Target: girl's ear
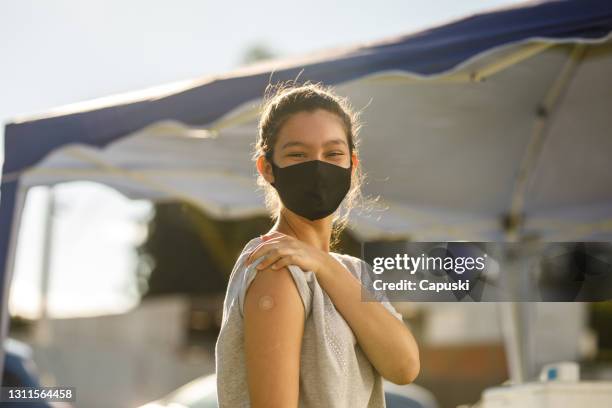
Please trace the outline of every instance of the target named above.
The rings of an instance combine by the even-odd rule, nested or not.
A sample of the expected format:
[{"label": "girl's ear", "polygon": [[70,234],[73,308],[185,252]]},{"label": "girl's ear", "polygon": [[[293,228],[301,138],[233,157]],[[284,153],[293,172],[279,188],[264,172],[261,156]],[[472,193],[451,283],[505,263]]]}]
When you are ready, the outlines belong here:
[{"label": "girl's ear", "polygon": [[352,170],[353,174],[355,172],[357,167],[359,164],[359,159],[357,153],[353,151],[352,156],[351,154],[352,166]]},{"label": "girl's ear", "polygon": [[256,166],[258,171],[264,178],[264,179],[270,183],[274,182],[274,178],[271,164],[269,163],[264,155],[260,155],[257,160],[256,162]]}]

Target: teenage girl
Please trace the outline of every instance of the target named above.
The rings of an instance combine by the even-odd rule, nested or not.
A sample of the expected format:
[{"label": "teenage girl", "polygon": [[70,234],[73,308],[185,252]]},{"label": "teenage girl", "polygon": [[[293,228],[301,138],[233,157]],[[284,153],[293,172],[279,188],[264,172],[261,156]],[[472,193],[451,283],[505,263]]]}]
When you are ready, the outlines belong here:
[{"label": "teenage girl", "polygon": [[[365,262],[355,257],[330,251],[346,221],[351,204],[359,195],[361,177],[357,147],[357,120],[347,101],[320,84],[306,83],[301,85],[279,86],[265,102],[259,126],[259,135],[254,157],[260,183],[266,190],[266,203],[275,221],[270,231],[246,244],[232,271],[224,303],[223,320],[216,346],[217,395],[220,408],[254,407],[263,408],[322,407],[385,408],[382,377],[396,384],[410,384],[420,372],[419,353],[415,339],[399,314],[388,301],[362,301],[362,273],[367,275]],[[338,210],[344,202],[344,213]]]}]

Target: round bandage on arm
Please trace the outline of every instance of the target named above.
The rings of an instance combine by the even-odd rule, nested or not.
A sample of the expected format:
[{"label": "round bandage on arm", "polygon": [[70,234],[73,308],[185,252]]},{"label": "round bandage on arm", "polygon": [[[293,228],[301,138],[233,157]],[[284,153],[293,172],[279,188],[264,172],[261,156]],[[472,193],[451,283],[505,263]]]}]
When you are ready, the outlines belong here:
[{"label": "round bandage on arm", "polygon": [[294,305],[300,304],[305,311],[309,310],[304,306],[309,304],[305,291],[309,291],[306,281],[302,273],[296,276],[295,271],[290,270],[287,266],[274,270],[268,267],[258,271],[256,267],[264,257],[259,257],[246,268],[238,295],[238,301],[240,310],[240,314],[244,317],[247,304],[251,304],[251,311],[259,311],[262,315],[272,316],[280,310],[285,310],[289,304]]},{"label": "round bandage on arm", "polygon": [[263,295],[259,297],[258,301],[258,305],[259,309],[264,310],[269,310],[273,308],[275,304],[274,299],[271,295]]}]

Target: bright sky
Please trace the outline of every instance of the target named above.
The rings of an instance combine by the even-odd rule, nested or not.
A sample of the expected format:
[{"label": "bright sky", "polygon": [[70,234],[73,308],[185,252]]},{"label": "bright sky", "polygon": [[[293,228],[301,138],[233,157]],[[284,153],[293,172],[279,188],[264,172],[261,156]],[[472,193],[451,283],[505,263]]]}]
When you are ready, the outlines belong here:
[{"label": "bright sky", "polygon": [[[246,49],[253,44],[264,44],[279,56],[295,55],[328,48],[349,45],[408,33],[484,10],[524,2],[516,0],[439,0],[435,1],[393,0],[370,2],[312,0],[299,2],[275,0],[249,2],[188,0],[176,1],[146,0],[3,0],[0,4],[0,49],[2,53],[0,68],[0,121],[5,122],[12,117],[41,111],[61,105],[230,70],[238,66]],[[73,202],[59,216],[55,239],[62,242],[54,246],[53,276],[61,275],[77,283],[85,261],[93,274],[117,277],[106,286],[131,284],[121,278],[134,264],[130,250],[136,241],[127,239],[97,251],[106,238],[113,236],[133,237],[146,206],[132,203],[109,191],[82,190],[88,194],[99,194],[105,198],[74,202],[75,192],[67,187],[56,196],[60,202]],[[27,251],[16,273],[15,283],[20,282],[20,295],[11,297],[14,301],[21,300],[21,307],[32,310],[35,303],[40,265],[36,265],[44,221],[45,195],[40,193],[29,205],[31,215],[24,222],[24,236],[30,236],[22,242]],[[98,214],[100,218],[87,224],[88,234],[74,234],[85,220],[92,219],[88,214]],[[84,295],[83,302],[97,298]],[[67,309],[57,304],[58,313]],[[4,147],[0,144],[0,164]],[[95,307],[90,303],[80,308]]]}]

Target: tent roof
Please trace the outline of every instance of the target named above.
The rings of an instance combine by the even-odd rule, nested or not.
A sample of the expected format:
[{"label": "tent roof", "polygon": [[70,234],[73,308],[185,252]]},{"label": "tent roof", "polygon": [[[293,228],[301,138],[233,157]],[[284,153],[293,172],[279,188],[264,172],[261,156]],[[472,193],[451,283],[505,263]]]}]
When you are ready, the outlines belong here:
[{"label": "tent roof", "polygon": [[35,164],[54,148],[69,143],[83,143],[96,146],[104,146],[116,139],[160,120],[171,119],[190,125],[200,125],[210,123],[241,104],[260,97],[267,84],[274,80],[289,80],[299,77],[332,85],[384,71],[401,71],[424,75],[435,75],[451,70],[471,58],[490,49],[531,39],[542,38],[560,42],[603,38],[612,31],[612,3],[605,0],[572,0],[566,1],[531,2],[515,7],[505,8],[460,19],[451,23],[411,34],[298,58],[282,59],[237,70],[226,75],[215,76],[170,85],[123,96],[107,98],[63,108],[40,115],[16,120],[6,125],[4,174],[15,173]]}]

